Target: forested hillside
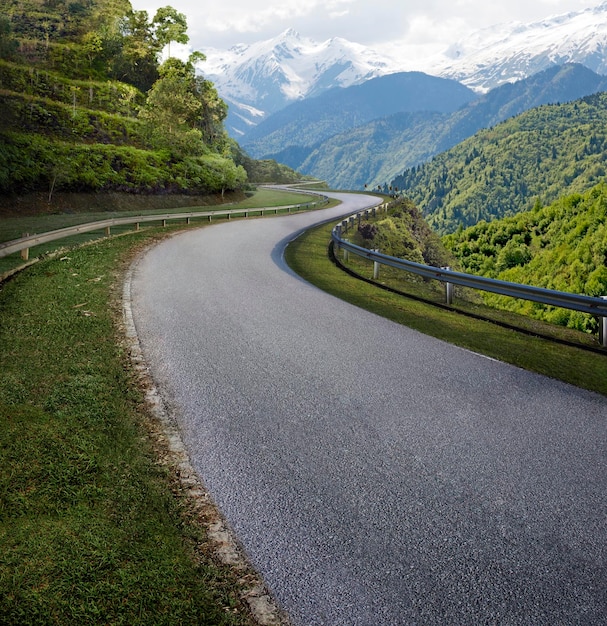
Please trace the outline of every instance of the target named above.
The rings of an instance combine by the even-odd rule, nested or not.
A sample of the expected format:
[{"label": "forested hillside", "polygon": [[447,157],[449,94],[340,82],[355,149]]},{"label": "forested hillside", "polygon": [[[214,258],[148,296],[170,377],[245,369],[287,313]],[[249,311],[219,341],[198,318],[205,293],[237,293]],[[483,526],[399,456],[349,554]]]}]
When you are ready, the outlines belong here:
[{"label": "forested hillside", "polygon": [[464,227],[531,209],[537,199],[545,205],[564,195],[587,190],[604,179],[607,154],[607,93],[600,93],[566,104],[546,105],[533,109],[477,134],[420,166],[407,170],[391,183],[420,206],[430,225],[441,234],[455,231],[460,225]]},{"label": "forested hillside", "polygon": [[[171,7],[160,8],[152,18],[144,11],[134,11],[128,0],[83,0],[77,3],[65,0],[0,0],[0,95],[3,110],[0,119],[0,194],[20,194],[35,191],[51,194],[60,191],[121,191],[135,193],[215,193],[242,188],[248,179],[244,166],[253,164],[227,134],[223,125],[228,110],[211,82],[198,75],[194,66],[205,58],[196,52],[186,62],[170,56],[171,42],[188,42],[186,18]],[[160,52],[168,47],[169,56],[161,63]],[[256,171],[262,174],[269,169],[257,163]]]},{"label": "forested hillside", "polygon": [[[345,189],[360,189],[366,184],[372,187],[391,181],[406,169],[425,162],[434,156],[454,146],[484,128],[488,128],[534,107],[549,103],[568,102],[607,89],[607,79],[578,64],[556,66],[514,83],[508,83],[453,109],[439,109],[422,82],[411,83],[407,92],[395,90],[383,99],[389,100],[393,114],[388,111],[388,106],[376,107],[375,114],[356,117],[356,126],[341,132],[341,119],[330,127],[334,132],[321,141],[311,131],[307,138],[299,132],[292,132],[283,140],[284,151],[270,153],[272,157],[310,175],[327,180],[333,187]],[[306,107],[312,108],[312,100],[307,100],[297,105],[303,119],[302,128],[314,128],[305,121]],[[276,123],[285,111],[270,118],[255,131],[262,132],[271,123]],[[407,98],[418,106],[405,108]],[[280,138],[280,128],[271,137]],[[342,95],[347,96],[354,88],[348,88]],[[312,137],[319,143],[314,144]]]},{"label": "forested hillside", "polygon": [[[459,260],[464,271],[503,280],[568,292],[597,296],[607,295],[607,183],[600,183],[585,193],[566,196],[545,207],[537,202],[532,210],[507,218],[490,222],[482,221],[471,227],[443,237],[443,243]],[[584,314],[486,293],[484,297],[488,304],[582,330],[596,330],[596,320]]]}]

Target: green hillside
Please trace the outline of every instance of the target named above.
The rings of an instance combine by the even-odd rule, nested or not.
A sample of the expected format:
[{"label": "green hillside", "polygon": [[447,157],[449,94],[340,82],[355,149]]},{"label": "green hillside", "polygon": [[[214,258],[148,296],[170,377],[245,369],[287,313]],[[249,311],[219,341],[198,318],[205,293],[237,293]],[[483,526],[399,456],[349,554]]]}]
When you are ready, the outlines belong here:
[{"label": "green hillside", "polygon": [[[607,183],[601,183],[583,194],[572,194],[544,207],[538,202],[532,210],[507,218],[490,222],[482,221],[471,227],[443,237],[443,243],[459,260],[464,271],[471,273],[513,282],[538,286],[561,291],[597,296],[607,295]],[[491,294],[484,294],[485,301],[491,305],[582,330],[596,332],[596,319],[584,314]]]},{"label": "green hillside", "polygon": [[548,204],[567,194],[584,192],[604,179],[607,154],[607,93],[599,93],[567,104],[543,105],[478,133],[423,165],[409,169],[392,181],[392,186],[396,187],[420,207],[431,226],[441,234],[453,232],[460,226],[467,227],[480,221],[509,216],[531,209],[538,198],[542,204]]},{"label": "green hillside", "polygon": [[[371,98],[365,103],[350,97],[354,88],[342,89],[342,98],[350,100],[337,111],[328,129],[332,130],[323,137],[316,133],[312,121],[327,115],[328,107],[319,106],[325,101],[320,98],[304,100],[270,117],[252,132],[267,132],[264,140],[279,139],[283,148],[278,152],[271,152],[272,157],[298,170],[325,180],[336,189],[362,189],[365,184],[373,188],[392,180],[406,169],[416,166],[449,149],[484,128],[489,128],[507,119],[544,104],[570,102],[607,89],[607,79],[579,64],[569,63],[552,67],[516,82],[502,85],[449,112],[444,108],[439,109],[423,83],[410,83],[407,89],[396,88],[390,93],[382,94],[378,99],[391,105],[373,106]],[[345,111],[357,108],[360,114],[351,117],[355,127],[343,130]],[[378,81],[367,81],[367,85],[381,92]],[[294,126],[288,131],[288,120]]]},{"label": "green hillside", "polygon": [[350,241],[355,244],[368,249],[378,249],[384,254],[438,267],[452,264],[454,258],[445,247],[438,235],[428,226],[418,208],[410,200],[399,198],[391,201],[386,212],[379,217],[362,219],[356,231],[349,234]]},{"label": "green hillside", "polygon": [[160,64],[159,52],[173,41],[187,42],[185,17],[169,7],[159,9],[151,20],[146,11],[134,11],[127,0],[85,0],[76,3],[63,0],[1,0],[0,5],[0,96],[3,112],[0,122],[0,194],[19,194],[33,191],[53,193],[59,191],[122,191],[136,193],[212,193],[241,188],[247,179],[244,168],[235,164],[232,155],[234,147],[222,125],[228,109],[210,82],[195,74],[195,64],[203,57],[197,52],[187,61],[171,58]]}]

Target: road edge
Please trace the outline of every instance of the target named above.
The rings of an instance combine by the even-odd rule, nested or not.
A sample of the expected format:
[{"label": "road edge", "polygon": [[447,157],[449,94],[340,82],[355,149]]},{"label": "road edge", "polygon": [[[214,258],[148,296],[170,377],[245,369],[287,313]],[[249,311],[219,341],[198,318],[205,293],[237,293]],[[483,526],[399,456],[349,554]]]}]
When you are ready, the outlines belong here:
[{"label": "road edge", "polygon": [[176,422],[163,399],[151,375],[145,360],[137,332],[132,310],[131,293],[132,279],[143,250],[130,264],[124,275],[121,300],[123,335],[130,362],[138,382],[144,394],[146,409],[158,430],[157,436],[161,438],[169,458],[160,461],[170,467],[179,483],[182,491],[196,513],[196,518],[203,526],[212,546],[214,554],[220,563],[232,568],[236,574],[240,585],[239,594],[248,606],[255,622],[260,626],[291,626],[291,622],[286,614],[277,604],[259,573],[253,567],[235,534],[229,526],[207,490],[202,479],[192,466]]}]

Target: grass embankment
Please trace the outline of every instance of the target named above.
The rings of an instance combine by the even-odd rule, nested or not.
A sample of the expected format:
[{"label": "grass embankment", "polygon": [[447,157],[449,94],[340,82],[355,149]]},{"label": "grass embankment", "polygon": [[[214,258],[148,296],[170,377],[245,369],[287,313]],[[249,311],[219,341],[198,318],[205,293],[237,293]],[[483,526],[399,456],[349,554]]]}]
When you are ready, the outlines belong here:
[{"label": "grass embankment", "polygon": [[[329,258],[327,251],[332,225],[324,225],[311,230],[290,244],[286,252],[286,259],[291,268],[304,278],[324,290],[344,300],[424,333],[500,360],[603,394],[607,394],[607,353],[599,354],[511,330],[494,323],[477,319],[381,289],[349,275],[337,267]],[[495,315],[497,321],[504,323],[532,325],[531,332],[553,334],[559,340],[568,331],[500,312],[477,305],[470,305],[476,314]],[[436,287],[424,288],[425,296],[438,301]],[[411,283],[413,290],[420,297],[419,284]],[[588,337],[579,333],[577,339],[588,343]],[[372,268],[367,267],[367,275],[372,274]],[[354,266],[359,263],[351,257]]]},{"label": "grass embankment", "polygon": [[71,250],[60,259],[42,261],[0,286],[0,603],[0,624],[190,624],[229,625],[253,623],[238,594],[241,588],[233,572],[213,561],[202,526],[197,523],[169,468],[158,462],[158,445],[148,435],[143,397],[131,373],[128,357],[117,338],[118,295],[122,270],[134,247],[164,234],[157,230],[130,234]]}]

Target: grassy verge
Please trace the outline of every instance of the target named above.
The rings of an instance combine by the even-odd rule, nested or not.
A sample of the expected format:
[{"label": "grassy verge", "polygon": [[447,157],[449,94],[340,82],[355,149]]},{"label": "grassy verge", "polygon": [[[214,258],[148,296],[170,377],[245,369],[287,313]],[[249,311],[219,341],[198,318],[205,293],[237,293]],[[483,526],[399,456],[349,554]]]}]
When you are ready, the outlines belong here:
[{"label": "grassy verge", "polygon": [[[607,394],[607,354],[598,354],[511,330],[491,322],[479,320],[380,289],[351,276],[336,267],[328,257],[327,250],[332,225],[324,225],[309,231],[287,247],[286,259],[293,270],[310,282],[339,298],[427,334],[509,363],[603,394]],[[479,306],[475,306],[476,312],[480,313]],[[551,332],[545,325],[543,331]]]},{"label": "grassy verge", "polygon": [[185,498],[180,497],[171,470],[158,462],[160,444],[149,438],[142,392],[137,388],[124,350],[117,341],[116,315],[121,272],[135,247],[165,234],[151,230],[106,240],[70,251],[60,259],[42,261],[0,286],[0,573],[0,624],[200,624],[219,625],[252,624],[249,613],[239,597],[241,586],[232,570],[215,562],[202,526],[196,522]]}]

